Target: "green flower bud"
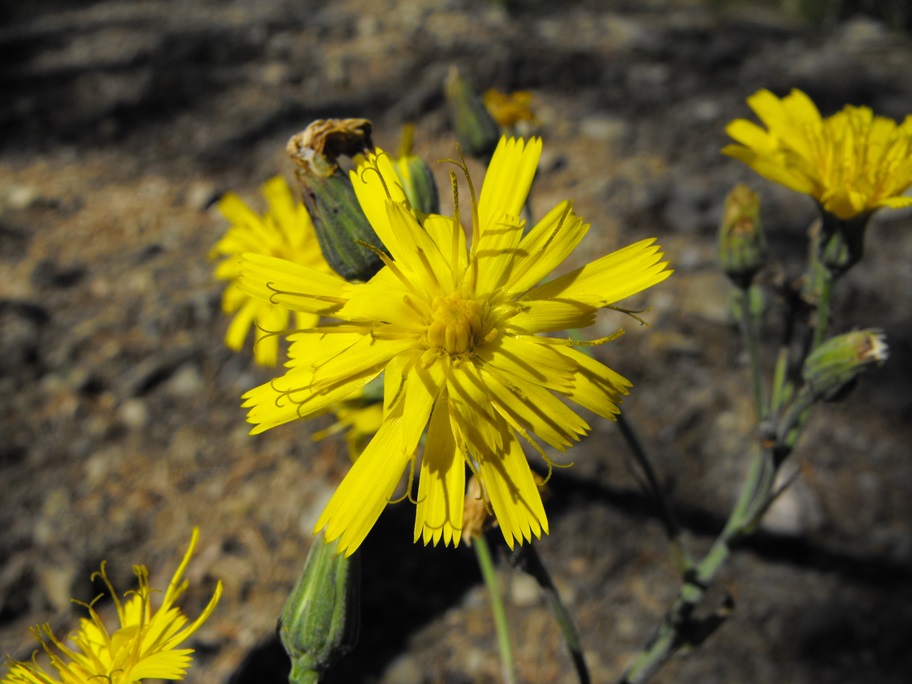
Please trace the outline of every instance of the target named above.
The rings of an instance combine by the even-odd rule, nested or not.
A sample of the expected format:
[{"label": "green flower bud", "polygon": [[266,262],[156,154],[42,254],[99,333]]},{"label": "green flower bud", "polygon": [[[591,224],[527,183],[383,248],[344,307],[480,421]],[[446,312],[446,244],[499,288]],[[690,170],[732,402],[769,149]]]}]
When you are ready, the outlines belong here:
[{"label": "green flower bud", "polygon": [[363,212],[347,174],[340,169],[337,163],[338,157],[344,155],[352,157],[374,149],[371,137],[371,123],[365,119],[347,119],[343,120],[318,120],[288,141],[287,150],[297,167],[296,174],[304,203],[311,217],[322,252],[329,265],[346,280],[366,281],[382,268],[382,262],[376,254],[358,242],[380,247],[381,243]]},{"label": "green flower bud", "polygon": [[430,167],[422,158],[412,154],[412,148],[414,128],[411,124],[406,124],[402,130],[402,140],[398,157],[393,163],[393,167],[401,183],[407,198],[413,209],[423,215],[439,213],[439,195],[435,180]]},{"label": "green flower bud", "polygon": [[469,82],[461,77],[456,68],[452,67],[444,84],[445,95],[451,114],[457,137],[462,147],[463,152],[471,156],[485,161],[489,160],[495,149],[501,135],[500,129]]},{"label": "green flower bud", "polygon": [[841,219],[821,209],[821,215],[822,221],[819,227],[820,234],[816,238],[817,258],[830,272],[833,278],[837,278],[843,274],[862,258],[864,249],[864,240],[867,223],[873,212],[863,213],[847,219]]},{"label": "green flower bud", "polygon": [[888,349],[884,336],[880,331],[868,329],[842,334],[829,339],[813,350],[805,361],[802,376],[813,398],[828,401],[839,399],[853,386],[858,376],[872,364],[881,364],[887,359]]},{"label": "green flower bud", "polygon": [[758,195],[747,187],[740,184],[734,187],[726,198],[719,234],[719,259],[722,269],[737,286],[743,289],[748,288],[756,273],[765,264],[767,253],[766,243],[761,225]]},{"label": "green flower bud", "polygon": [[321,535],[316,539],[308,555],[304,569],[286,601],[278,625],[278,632],[283,645],[293,664],[288,681],[292,684],[312,684],[318,682],[320,677],[334,662],[353,648],[357,640],[360,623],[359,593],[360,589],[360,556],[356,553],[348,557],[338,554],[337,542],[325,544]]}]

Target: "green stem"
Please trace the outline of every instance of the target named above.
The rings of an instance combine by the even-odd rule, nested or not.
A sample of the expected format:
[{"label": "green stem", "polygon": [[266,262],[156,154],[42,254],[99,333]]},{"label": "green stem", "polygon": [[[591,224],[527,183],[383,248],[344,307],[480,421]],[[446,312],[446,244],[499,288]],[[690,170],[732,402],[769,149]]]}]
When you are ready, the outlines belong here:
[{"label": "green stem", "polygon": [[762,370],[760,360],[758,327],[750,297],[750,290],[738,288],[740,303],[740,325],[745,344],[749,354],[751,376],[756,416],[760,422],[768,416],[768,411],[762,379]]},{"label": "green stem", "polygon": [[618,414],[617,419],[617,424],[624,439],[627,443],[648,484],[656,504],[668,538],[672,545],[676,565],[683,573],[694,565],[681,539],[681,529],[673,510],[659,482],[649,457],[635,431],[623,414]]},{"label": "green stem", "polygon": [[833,279],[832,274],[822,263],[819,267],[821,271],[819,278],[819,298],[817,304],[814,334],[812,349],[817,347],[824,341],[827,332],[829,315],[829,307],[832,289]]},{"label": "green stem", "polygon": [[472,545],[475,551],[481,572],[489,594],[501,659],[503,676],[505,684],[516,684],[513,652],[510,633],[504,603],[500,589],[499,580],[492,559],[489,547],[486,540],[482,535],[474,539]]},{"label": "green stem", "polygon": [[660,669],[669,658],[683,646],[702,642],[723,622],[730,606],[726,600],[721,609],[708,618],[698,619],[693,616],[695,608],[702,603],[716,575],[731,553],[731,544],[752,531],[772,500],[776,469],[771,452],[757,448],[748,475],[743,484],[736,503],[724,528],[703,560],[686,577],[678,596],[654,636],[625,672],[621,684],[642,684]]},{"label": "green stem", "polygon": [[585,661],[578,632],[570,614],[563,602],[547,570],[543,564],[534,544],[530,543],[518,549],[513,562],[531,575],[537,582],[557,622],[565,642],[571,654],[580,684],[589,684],[591,680]]}]

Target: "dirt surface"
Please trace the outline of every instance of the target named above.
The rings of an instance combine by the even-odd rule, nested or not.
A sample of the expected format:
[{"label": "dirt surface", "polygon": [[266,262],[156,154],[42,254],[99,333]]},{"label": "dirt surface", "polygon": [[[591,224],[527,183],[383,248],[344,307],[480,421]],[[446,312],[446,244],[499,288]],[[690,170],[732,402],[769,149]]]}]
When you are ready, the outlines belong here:
[{"label": "dirt surface", "polygon": [[[259,183],[291,168],[283,150],[287,138],[317,117],[362,116],[373,119],[379,145],[394,149],[402,122],[415,122],[419,152],[434,160],[453,155],[454,141],[440,87],[449,65],[456,64],[482,88],[529,89],[536,97],[546,147],[533,198],[540,212],[567,197],[593,226],[580,259],[653,235],[665,246],[677,274],[636,302],[651,307],[649,330],[607,314],[594,335],[625,326],[629,333],[597,354],[636,384],[625,414],[638,427],[696,551],[704,551],[721,527],[745,467],[752,424],[745,360],[728,308],[729,286],[714,265],[715,230],[724,196],[734,181],[746,180],[761,192],[768,237],[788,277],[798,276],[813,204],[720,155],[726,122],[749,113],[743,99],[760,88],[804,88],[827,114],[849,102],[897,119],[912,111],[910,39],[863,18],[818,28],[769,12],[720,13],[698,2],[444,2],[137,0],[118,2],[33,2],[0,11],[0,564],[0,651],[26,659],[34,649],[27,626],[46,621],[65,634],[83,612],[69,597],[87,601],[99,591],[87,579],[104,558],[117,587],[131,587],[133,562],[150,566],[154,586],[165,586],[195,525],[202,527],[185,610],[195,616],[221,577],[226,592],[215,614],[192,640],[198,654],[187,681],[268,684],[284,681],[287,666],[274,638],[275,620],[311,542],[310,527],[347,467],[344,444],[310,441],[311,427],[296,423],[249,438],[240,393],[273,376],[221,345],[226,325],[207,252],[227,226],[211,204],[229,188],[256,204]],[[719,583],[737,602],[733,616],[702,648],[669,664],[656,682],[908,682],[912,672],[912,433],[911,214],[878,214],[869,230],[866,258],[839,287],[834,329],[879,326],[888,336],[892,357],[843,402],[817,409],[793,461],[802,474],[771,514],[768,526],[734,555]],[[615,426],[595,420],[592,435],[570,454],[575,467],[555,473],[547,503],[552,532],[537,546],[577,618],[594,682],[617,681],[676,593],[676,577],[661,526],[629,472],[626,450]],[[500,666],[486,597],[471,549],[428,549],[410,544],[414,511],[407,502],[389,508],[364,545],[363,639],[327,682],[496,682]],[[573,682],[572,667],[547,608],[524,576],[503,567],[521,682]],[[779,326],[770,323],[765,354],[771,359]]]}]

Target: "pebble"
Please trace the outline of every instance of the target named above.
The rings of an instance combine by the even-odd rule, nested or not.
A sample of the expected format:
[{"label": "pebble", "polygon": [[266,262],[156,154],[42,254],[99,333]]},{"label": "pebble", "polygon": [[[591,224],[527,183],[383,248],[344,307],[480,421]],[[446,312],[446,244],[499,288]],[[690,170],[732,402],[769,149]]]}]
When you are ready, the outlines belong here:
[{"label": "pebble", "polygon": [[123,402],[118,410],[118,416],[123,424],[132,429],[137,430],[145,426],[148,421],[148,410],[145,403],[141,400],[134,398],[129,398]]},{"label": "pebble", "polygon": [[619,140],[627,136],[629,129],[629,124],[626,120],[608,115],[594,115],[584,118],[580,125],[580,132],[584,136],[598,140],[609,141]]},{"label": "pebble", "polygon": [[523,573],[514,573],[511,578],[510,583],[510,597],[513,604],[519,607],[530,607],[538,604],[541,599],[541,591],[536,580],[530,575]]},{"label": "pebble", "polygon": [[219,197],[219,193],[214,183],[204,180],[198,180],[189,184],[184,195],[184,201],[187,206],[193,209],[202,211],[207,209],[215,203]]},{"label": "pebble", "polygon": [[180,367],[163,385],[163,390],[169,395],[176,397],[190,397],[198,394],[203,390],[205,383],[196,365],[188,363]]},{"label": "pebble", "polygon": [[18,210],[27,209],[36,204],[40,200],[40,195],[39,191],[36,187],[27,185],[12,185],[7,188],[4,199],[6,205],[9,209]]},{"label": "pebble", "polygon": [[819,498],[813,490],[803,481],[799,479],[791,484],[776,500],[768,511],[762,522],[762,527],[765,531],[786,536],[797,537],[805,535],[821,528],[825,522],[825,514]]},{"label": "pebble", "polygon": [[422,669],[414,656],[407,653],[393,660],[381,679],[382,684],[420,684],[424,681]]}]

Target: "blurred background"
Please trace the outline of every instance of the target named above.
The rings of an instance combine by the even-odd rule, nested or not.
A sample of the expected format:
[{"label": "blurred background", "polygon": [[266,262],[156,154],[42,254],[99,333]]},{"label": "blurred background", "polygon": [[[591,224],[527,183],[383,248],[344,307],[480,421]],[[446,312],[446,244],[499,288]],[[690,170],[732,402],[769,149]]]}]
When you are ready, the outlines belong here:
[{"label": "blurred background", "polygon": [[[344,443],[309,439],[325,422],[289,425],[250,438],[239,395],[277,374],[222,346],[226,320],[208,251],[228,226],[213,205],[229,189],[263,210],[258,185],[277,173],[293,178],[284,142],[317,117],[368,117],[380,147],[395,149],[402,123],[416,124],[416,151],[432,162],[454,155],[455,143],[441,88],[452,64],[480,89],[531,90],[545,146],[532,205],[540,215],[566,197],[592,226],[580,260],[653,235],[663,244],[677,274],[641,299],[650,329],[615,314],[602,316],[596,336],[625,326],[629,333],[596,353],[635,384],[624,413],[639,430],[696,551],[704,550],[721,527],[746,467],[752,419],[746,364],[729,306],[730,286],[715,265],[715,236],[725,194],[739,180],[761,192],[766,233],[781,266],[767,277],[780,283],[799,276],[814,206],[809,199],[769,183],[720,153],[730,119],[751,116],[744,99],[759,89],[804,89],[827,115],[850,102],[901,121],[912,109],[912,10],[905,0],[674,1],[290,0],[132,0],[91,2],[28,0],[0,8],[0,570],[0,652],[25,660],[35,648],[27,626],[46,621],[64,635],[84,613],[70,598],[88,601],[102,590],[88,579],[104,558],[116,588],[132,587],[131,563],[148,564],[154,585],[164,588],[197,524],[202,533],[184,609],[195,617],[221,577],[227,589],[217,611],[191,642],[197,654],[187,682],[269,684],[286,681],[288,667],[274,634],[276,618],[311,543],[310,528],[349,464]],[[733,616],[702,648],[669,664],[656,682],[908,682],[912,668],[912,392],[912,229],[912,211],[878,213],[869,227],[866,259],[839,284],[834,332],[875,325],[886,331],[892,357],[841,403],[817,408],[793,460],[802,475],[777,504],[761,533],[741,547],[719,579],[737,603]],[[615,681],[658,623],[678,588],[662,526],[630,474],[628,454],[615,426],[595,419],[592,434],[569,455],[575,467],[554,472],[546,502],[552,533],[537,546],[577,619],[594,682]],[[401,684],[497,682],[499,663],[487,599],[471,550],[412,546],[413,507],[406,502],[389,508],[365,543],[362,642],[326,681]],[[528,577],[503,570],[521,683],[576,681],[553,620]],[[770,290],[767,361],[776,348],[780,304]],[[447,167],[435,165],[444,190]]]}]

